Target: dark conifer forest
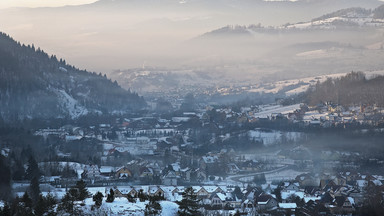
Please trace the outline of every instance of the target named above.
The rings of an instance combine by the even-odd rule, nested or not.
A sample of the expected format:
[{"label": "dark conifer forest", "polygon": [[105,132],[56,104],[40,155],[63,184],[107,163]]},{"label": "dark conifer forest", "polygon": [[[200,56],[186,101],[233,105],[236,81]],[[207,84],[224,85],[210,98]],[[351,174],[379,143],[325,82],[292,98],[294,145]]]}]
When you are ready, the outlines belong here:
[{"label": "dark conifer forest", "polygon": [[135,93],[120,87],[117,82],[113,82],[104,75],[88,72],[67,64],[65,60],[59,59],[54,55],[50,56],[41,49],[37,48],[33,45],[25,45],[18,42],[2,32],[0,35],[0,116],[7,122],[18,120],[36,118],[66,117],[75,118],[82,116],[89,113],[102,113],[104,114],[116,111],[124,113],[128,111],[137,110],[145,106],[144,100]]}]

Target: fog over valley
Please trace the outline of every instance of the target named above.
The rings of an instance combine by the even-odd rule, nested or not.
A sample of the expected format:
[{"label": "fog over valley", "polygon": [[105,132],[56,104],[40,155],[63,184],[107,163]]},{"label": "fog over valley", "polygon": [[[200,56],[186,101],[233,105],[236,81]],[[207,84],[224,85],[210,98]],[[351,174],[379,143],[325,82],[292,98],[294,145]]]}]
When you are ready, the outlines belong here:
[{"label": "fog over valley", "polygon": [[220,216],[383,216],[384,209],[384,0],[80,0],[0,0],[0,216],[100,216]]},{"label": "fog over valley", "polygon": [[[116,69],[126,69],[147,66],[157,67],[178,68],[183,66],[193,68],[208,65],[222,65],[218,62],[233,64],[256,60],[268,53],[281,50],[288,45],[305,42],[330,41],[350,43],[357,46],[362,45],[353,43],[357,36],[353,38],[354,33],[340,32],[325,39],[321,33],[305,34],[296,36],[276,35],[278,41],[266,34],[256,34],[251,42],[238,39],[234,42],[227,45],[227,41],[214,43],[207,48],[204,43],[196,45],[192,41],[204,34],[228,25],[257,25],[278,27],[288,23],[306,22],[323,15],[342,9],[353,7],[360,7],[372,9],[380,5],[381,1],[345,1],[341,0],[331,1],[324,0],[318,1],[299,1],[293,2],[277,1],[230,1],[226,0],[214,1],[173,1],[169,0],[157,1],[139,1],[121,0],[113,1],[103,0],[92,4],[77,6],[50,8],[18,8],[4,9],[0,12],[2,31],[9,33],[16,39],[29,44],[33,43],[43,47],[45,51],[64,58],[83,69],[108,73]],[[379,42],[374,40],[375,34],[368,32],[359,36],[370,41],[361,41],[367,45],[371,42]],[[261,71],[258,66],[264,67],[263,63],[250,65]]]}]

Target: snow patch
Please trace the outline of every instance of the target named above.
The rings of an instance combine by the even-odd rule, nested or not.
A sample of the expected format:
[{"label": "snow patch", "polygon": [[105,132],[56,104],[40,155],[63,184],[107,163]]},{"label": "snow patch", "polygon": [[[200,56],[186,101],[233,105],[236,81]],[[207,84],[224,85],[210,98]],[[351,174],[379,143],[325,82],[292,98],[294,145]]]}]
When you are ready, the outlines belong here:
[{"label": "snow patch", "polygon": [[84,107],[79,104],[77,100],[76,100],[66,92],[63,90],[53,89],[54,93],[56,93],[59,99],[59,102],[61,106],[70,116],[73,119],[77,118],[84,115],[88,114],[88,110]]}]

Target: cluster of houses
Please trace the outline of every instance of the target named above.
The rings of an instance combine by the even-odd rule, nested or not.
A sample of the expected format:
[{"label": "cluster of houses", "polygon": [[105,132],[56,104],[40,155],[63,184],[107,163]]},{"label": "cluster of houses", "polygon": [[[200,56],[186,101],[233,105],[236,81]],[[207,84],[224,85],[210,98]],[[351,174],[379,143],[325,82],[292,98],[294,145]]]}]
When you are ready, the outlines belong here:
[{"label": "cluster of houses", "polygon": [[324,104],[319,104],[314,107],[303,106],[301,111],[296,112],[288,114],[288,118],[294,122],[300,122],[307,126],[318,126],[326,128],[353,125],[363,125],[378,126],[384,123],[384,109],[375,105],[371,106],[364,105],[358,106],[344,107],[340,105],[326,103]]},{"label": "cluster of houses", "polygon": [[[216,112],[219,113],[226,122],[234,122],[238,123],[266,121],[281,119],[285,119],[303,126],[317,126],[326,128],[331,127],[335,127],[347,125],[358,125],[356,124],[364,125],[377,126],[384,123],[384,108],[374,105],[370,106],[366,105],[346,107],[329,103],[325,103],[310,107],[305,104],[297,104],[288,106],[270,105],[243,107],[238,113],[230,108],[226,108],[216,109]],[[205,114],[201,114],[201,119],[203,122],[207,118]]]},{"label": "cluster of houses", "polygon": [[[228,213],[237,211],[246,213],[250,215],[257,213],[290,212],[300,211],[306,215],[311,215],[311,211],[321,212],[335,214],[351,214],[356,211],[356,208],[361,207],[367,199],[365,195],[372,187],[382,196],[384,196],[384,178],[381,176],[375,176],[361,175],[357,173],[348,172],[335,175],[319,175],[304,174],[297,176],[296,181],[282,182],[278,184],[266,184],[259,186],[248,185],[245,187],[217,185],[195,186],[191,186],[197,196],[201,207],[205,211],[207,215],[214,212]],[[144,186],[128,186],[107,188],[105,193],[109,193],[111,188],[114,192],[115,197],[135,198],[140,193],[150,196],[158,196],[162,197],[166,200],[174,202],[183,199],[182,195],[185,189],[190,186],[183,186],[148,185]],[[313,185],[319,181],[318,185]]]},{"label": "cluster of houses", "polygon": [[[228,125],[268,121],[279,119],[286,119],[292,123],[296,123],[304,127],[345,127],[349,125],[369,125],[376,126],[384,123],[384,109],[376,106],[358,106],[345,108],[341,106],[330,104],[320,104],[314,107],[309,107],[304,104],[296,104],[289,106],[271,105],[244,107],[237,112],[230,108],[218,108],[208,107],[197,112],[186,112],[164,119],[157,117],[125,118],[121,118],[115,119],[113,124],[101,124],[85,128],[68,125],[62,127],[58,129],[42,129],[35,132],[35,135],[46,137],[51,136],[57,136],[68,142],[84,139],[96,139],[104,143],[103,160],[111,156],[124,155],[128,154],[135,155],[164,155],[165,151],[180,152],[180,147],[195,143],[188,136],[188,131],[194,127],[193,122],[198,122],[201,126],[209,128],[213,132],[220,134],[222,129]],[[227,135],[222,135],[211,140],[213,142],[227,139]]]},{"label": "cluster of houses", "polygon": [[[242,108],[238,113],[229,108],[214,109],[211,107],[198,113],[190,112],[164,119],[156,117],[149,117],[125,119],[116,119],[115,124],[101,124],[94,127],[85,128],[66,126],[59,129],[41,129],[34,134],[46,137],[56,136],[68,142],[90,138],[102,143],[101,162],[110,166],[87,165],[82,168],[81,178],[88,180],[106,182],[111,186],[116,182],[123,182],[127,185],[157,185],[155,186],[114,187],[115,195],[123,197],[136,196],[139,190],[149,195],[160,195],[171,201],[180,200],[185,187],[180,185],[226,184],[224,177],[246,173],[254,173],[274,169],[276,165],[294,166],[302,171],[309,171],[316,167],[310,151],[301,145],[273,154],[269,159],[264,153],[263,158],[243,158],[232,149],[216,149],[209,153],[190,154],[192,149],[199,145],[190,138],[190,130],[196,122],[219,134],[226,124],[275,120],[281,118],[306,125],[325,127],[332,127],[338,124],[350,124],[359,123],[376,125],[381,123],[383,111],[379,107],[370,106],[352,107],[347,109],[329,104],[325,104],[314,107],[308,107],[302,104],[285,107],[277,105]],[[293,181],[281,184],[268,182],[260,187],[243,186],[235,192],[235,187],[223,186],[193,186],[201,201],[201,206],[210,211],[228,211],[239,210],[245,212],[294,211],[300,210],[309,212],[313,209],[331,212],[352,212],[364,202],[366,189],[371,186],[383,192],[383,178],[379,176],[366,176],[350,172],[344,172],[336,175],[310,174],[302,174]],[[345,169],[358,168],[358,162],[354,162],[355,158],[361,159],[361,155],[355,155],[323,151],[320,155],[323,159],[319,164],[331,169],[339,168],[341,160]],[[273,141],[280,137],[281,131],[264,131],[255,129],[248,131],[248,136],[261,140],[267,147],[264,136]],[[209,143],[213,144],[220,139],[224,141],[237,133],[219,135],[210,137]],[[131,155],[139,156],[128,162],[120,159]],[[293,138],[299,135],[291,134]]]}]

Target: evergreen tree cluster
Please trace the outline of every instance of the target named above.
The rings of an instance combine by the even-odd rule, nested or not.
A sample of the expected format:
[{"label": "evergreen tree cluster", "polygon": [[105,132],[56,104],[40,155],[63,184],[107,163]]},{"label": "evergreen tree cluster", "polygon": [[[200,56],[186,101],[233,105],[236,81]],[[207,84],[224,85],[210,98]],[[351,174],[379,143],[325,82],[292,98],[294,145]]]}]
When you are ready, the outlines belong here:
[{"label": "evergreen tree cluster", "polygon": [[[87,191],[86,183],[82,180],[81,180],[77,182],[75,186],[69,189],[62,199],[60,204],[58,206],[58,211],[62,211],[70,214],[71,215],[75,215],[79,214],[78,210],[75,208],[74,203],[76,201],[83,201],[87,198],[91,196],[88,190]],[[100,204],[101,206],[101,201]]]},{"label": "evergreen tree cluster", "polygon": [[178,206],[179,204],[179,209],[178,214],[181,216],[197,216],[202,215],[200,211],[199,210],[199,200],[192,187],[189,187],[185,189],[185,190],[182,194],[183,198],[181,201],[177,201]]},{"label": "evergreen tree cluster", "polygon": [[345,106],[352,105],[375,105],[384,106],[384,76],[378,76],[374,78],[370,79],[366,78],[364,73],[358,72],[352,72],[341,78],[333,79],[329,78],[323,83],[318,82],[313,88],[308,90],[305,94],[305,98],[306,102],[311,105],[316,105],[321,103],[330,102],[336,104]]},{"label": "evergreen tree cluster", "polygon": [[38,200],[34,201],[27,192],[21,197],[16,197],[10,204],[6,203],[3,208],[0,208],[0,215],[3,216],[19,215],[26,216],[41,216],[46,215],[53,216],[57,215],[55,208],[57,202],[53,195],[49,193],[47,196],[39,195]]},{"label": "evergreen tree cluster", "polygon": [[[4,33],[0,33],[0,112],[4,120],[8,122],[18,121],[27,118],[56,118],[58,115],[64,117],[69,115],[69,109],[75,109],[81,106],[86,108],[91,111],[96,110],[108,113],[116,110],[123,111],[136,110],[145,106],[145,101],[135,93],[123,89],[117,83],[110,80],[104,75],[94,73],[90,73],[84,70],[80,70],[68,64],[62,59],[58,60],[56,56],[50,56],[42,50],[31,45],[20,44]],[[62,104],[67,96],[74,98],[78,103],[69,108]]]},{"label": "evergreen tree cluster", "polygon": [[149,203],[146,205],[145,210],[145,216],[153,216],[160,215],[162,210],[162,208],[160,204],[159,203],[160,200],[163,200],[163,198],[159,196],[149,196],[148,199],[149,199]]}]

